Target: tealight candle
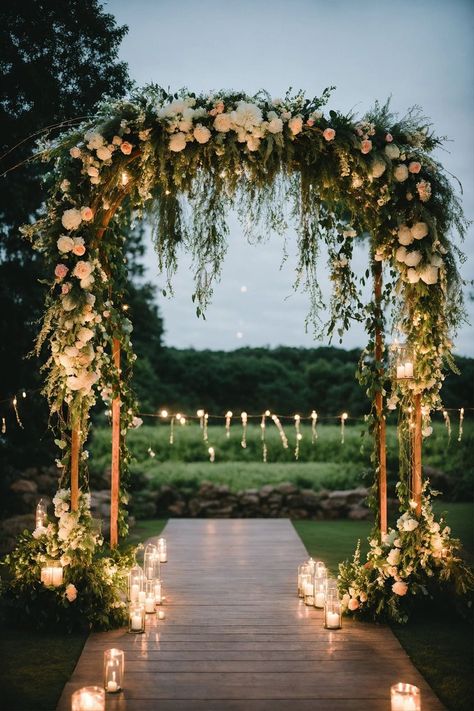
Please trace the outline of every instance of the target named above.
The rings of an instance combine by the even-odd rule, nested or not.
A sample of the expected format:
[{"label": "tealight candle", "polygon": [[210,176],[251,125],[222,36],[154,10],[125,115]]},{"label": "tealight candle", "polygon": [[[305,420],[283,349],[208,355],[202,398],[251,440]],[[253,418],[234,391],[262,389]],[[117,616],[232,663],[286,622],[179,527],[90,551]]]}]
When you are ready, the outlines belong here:
[{"label": "tealight candle", "polygon": [[158,613],[158,618],[161,620],[165,619],[165,614],[164,610],[159,610]]},{"label": "tealight candle", "polygon": [[414,685],[402,683],[399,683],[391,687],[391,711],[421,711],[421,700],[420,689]]},{"label": "tealight candle", "polygon": [[96,686],[90,686],[88,687],[83,687],[72,694],[71,701],[71,711],[105,711],[105,694],[104,690]]},{"label": "tealight candle", "polygon": [[409,361],[406,361],[404,367],[405,373],[404,377],[407,378],[413,378],[414,372],[413,363]]}]

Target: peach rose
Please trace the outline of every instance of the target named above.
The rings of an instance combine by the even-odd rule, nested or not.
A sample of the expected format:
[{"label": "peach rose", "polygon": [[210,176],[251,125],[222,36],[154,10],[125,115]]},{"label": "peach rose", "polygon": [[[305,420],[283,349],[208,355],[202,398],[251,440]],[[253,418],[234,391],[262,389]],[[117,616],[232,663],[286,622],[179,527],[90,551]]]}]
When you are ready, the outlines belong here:
[{"label": "peach rose", "polygon": [[77,146],[75,146],[71,148],[69,152],[72,158],[80,158],[81,156],[81,151],[79,147]]},{"label": "peach rose", "polygon": [[361,141],[361,150],[362,154],[368,154],[372,149],[372,141],[368,139]]},{"label": "peach rose", "polygon": [[413,161],[409,163],[408,169],[410,173],[417,174],[420,172],[421,168],[422,167],[420,162],[416,161]]},{"label": "peach rose", "polygon": [[408,588],[407,584],[401,581],[397,581],[399,582],[395,582],[392,586],[392,591],[396,594],[400,596],[404,596],[407,592]]},{"label": "peach rose", "polygon": [[359,607],[359,601],[355,598],[351,598],[349,601],[348,606],[349,610],[354,611],[358,609]]},{"label": "peach rose", "polygon": [[73,271],[73,275],[80,279],[85,279],[90,276],[92,270],[92,266],[89,262],[83,261],[78,261]]},{"label": "peach rose", "polygon": [[127,141],[123,141],[120,146],[120,149],[124,155],[130,155],[132,151],[133,147],[132,144]]},{"label": "peach rose", "polygon": [[68,584],[65,591],[66,596],[69,602],[72,602],[76,600],[77,596],[77,591],[76,587],[72,584]]},{"label": "peach rose", "polygon": [[323,132],[323,136],[327,142],[329,142],[335,139],[336,132],[333,128],[327,127]]},{"label": "peach rose", "polygon": [[219,114],[224,112],[224,103],[219,101],[215,107],[216,113]]},{"label": "peach rose", "polygon": [[61,288],[61,293],[64,295],[68,294],[71,288],[71,284],[69,283],[65,284],[63,284]]},{"label": "peach rose", "polygon": [[57,265],[56,264],[55,270],[54,272],[57,279],[60,280],[64,279],[67,274],[69,270],[67,266],[61,263]]},{"label": "peach rose", "polygon": [[310,118],[306,122],[308,126],[313,126],[315,122],[314,119]]},{"label": "peach rose", "polygon": [[77,256],[82,256],[85,254],[86,250],[85,246],[82,244],[75,244],[72,250],[73,254]]},{"label": "peach rose", "polygon": [[87,206],[85,206],[81,208],[81,216],[82,220],[87,221],[93,220],[94,214],[91,208]]}]

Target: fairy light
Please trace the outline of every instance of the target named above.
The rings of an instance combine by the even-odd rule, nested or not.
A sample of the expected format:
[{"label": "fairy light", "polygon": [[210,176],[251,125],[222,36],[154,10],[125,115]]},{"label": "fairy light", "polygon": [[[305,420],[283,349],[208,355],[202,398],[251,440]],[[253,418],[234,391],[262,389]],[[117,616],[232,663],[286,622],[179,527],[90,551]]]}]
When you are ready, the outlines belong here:
[{"label": "fairy light", "polygon": [[208,448],[209,458],[210,462],[213,463],[215,462],[215,450],[212,446]]},{"label": "fairy light", "polygon": [[345,423],[348,418],[348,413],[344,412],[342,414],[340,418],[341,422],[341,444],[344,444],[345,440]]},{"label": "fairy light", "polygon": [[241,412],[241,418],[243,431],[242,434],[241,447],[245,449],[247,446],[246,435],[247,437],[247,428],[248,416],[247,412]]},{"label": "fairy light", "polygon": [[156,455],[152,448],[150,446],[147,451],[150,458],[154,458]]},{"label": "fairy light", "polygon": [[442,414],[444,419],[448,435],[448,443],[450,442],[451,438],[451,423],[449,414],[447,410],[443,410]]},{"label": "fairy light", "polygon": [[208,420],[209,416],[207,412],[204,415],[203,421],[204,419],[203,428],[203,438],[204,442],[208,443]]},{"label": "fairy light", "polygon": [[4,434],[6,433],[7,429],[6,425],[6,421],[5,417],[2,417],[1,433]]},{"label": "fairy light", "polygon": [[172,192],[168,189],[165,190],[165,195],[169,196],[171,193]]},{"label": "fairy light", "polygon": [[169,413],[168,412],[166,409],[162,409],[160,412],[160,417],[164,419],[166,419],[167,418]]},{"label": "fairy light", "polygon": [[17,422],[20,427],[20,428],[24,429],[22,422],[20,418],[17,403],[17,398],[15,395],[12,401],[12,402]]},{"label": "fairy light", "polygon": [[174,426],[175,418],[173,415],[170,420],[170,429],[169,444],[172,445],[174,444]]},{"label": "fairy light", "polygon": [[196,413],[196,414],[200,421],[200,425],[201,429],[203,428],[204,424],[204,415],[205,413],[203,409],[198,409]]},{"label": "fairy light", "polygon": [[225,427],[226,431],[226,437],[230,439],[230,432],[231,420],[233,416],[233,412],[229,410],[226,413]]},{"label": "fairy light", "polygon": [[24,389],[22,392],[22,397],[25,398],[27,397],[26,391]]},{"label": "fairy light", "polygon": [[312,442],[313,446],[315,444],[317,439],[318,439],[317,426],[317,421],[318,417],[317,413],[314,409],[311,414],[311,424],[312,438]]},{"label": "fairy light", "polygon": [[272,414],[272,419],[274,423],[278,430],[282,444],[284,449],[288,449],[288,440],[285,433],[280,421],[280,420],[276,414]]},{"label": "fairy light", "polygon": [[295,427],[296,437],[295,456],[295,460],[298,460],[299,458],[300,443],[302,439],[302,435],[300,430],[301,418],[300,414],[294,414]]},{"label": "fairy light", "polygon": [[459,411],[459,421],[458,438],[458,442],[461,442],[463,434],[463,427],[464,413],[464,409],[462,406]]},{"label": "fairy light", "polygon": [[121,184],[122,186],[126,186],[128,184],[129,180],[129,176],[127,172],[126,171],[122,171],[121,176]]},{"label": "fairy light", "polygon": [[179,422],[181,426],[184,426],[186,423],[186,419],[185,417],[181,415],[178,419]]},{"label": "fairy light", "polygon": [[261,430],[262,452],[262,459],[264,463],[267,463],[267,448],[265,436],[266,432],[266,417],[270,416],[271,412],[267,409],[262,416],[261,423]]}]

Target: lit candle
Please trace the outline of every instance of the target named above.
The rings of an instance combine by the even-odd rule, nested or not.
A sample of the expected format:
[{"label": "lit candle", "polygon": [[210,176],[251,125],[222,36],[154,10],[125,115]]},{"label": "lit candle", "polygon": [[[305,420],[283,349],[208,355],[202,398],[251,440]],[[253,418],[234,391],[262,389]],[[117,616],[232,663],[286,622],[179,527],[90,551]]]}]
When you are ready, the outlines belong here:
[{"label": "lit candle", "polygon": [[138,612],[136,612],[132,614],[131,621],[131,626],[132,630],[136,631],[140,631],[142,628],[142,615]]},{"label": "lit candle", "polygon": [[137,602],[139,599],[139,594],[140,588],[139,584],[135,583],[131,585],[131,592],[130,594],[131,602]]},{"label": "lit candle", "polygon": [[324,606],[325,600],[325,596],[324,592],[317,592],[315,596],[314,606],[317,608],[323,608]]},{"label": "lit candle", "polygon": [[162,604],[162,594],[161,583],[160,581],[156,581],[154,587],[155,602],[158,606]]},{"label": "lit candle", "polygon": [[63,581],[63,568],[61,567],[57,566],[51,568],[52,573],[51,584],[56,587],[61,585]]},{"label": "lit candle", "polygon": [[328,611],[326,615],[326,627],[329,629],[338,629],[340,625],[339,622],[339,614],[336,612],[330,612]]},{"label": "lit candle", "polygon": [[158,613],[158,618],[161,620],[165,619],[165,614],[164,610],[159,610]]},{"label": "lit candle", "polygon": [[93,686],[95,687],[85,687],[74,692],[71,698],[71,711],[105,711],[105,693],[103,689]]},{"label": "lit candle", "polygon": [[403,379],[406,377],[405,372],[405,366],[403,365],[397,365],[397,379]]},{"label": "lit candle", "polygon": [[421,711],[421,697],[419,688],[410,684],[399,683],[391,687],[391,711]]},{"label": "lit candle", "polygon": [[405,372],[404,377],[407,378],[412,378],[414,373],[413,363],[409,361],[407,361],[404,366],[404,370]]},{"label": "lit candle", "polygon": [[149,614],[154,613],[155,613],[155,600],[154,596],[147,596],[145,600],[145,612]]},{"label": "lit candle", "polygon": [[140,604],[144,604],[146,599],[146,595],[145,591],[139,591],[138,596],[138,601]]}]

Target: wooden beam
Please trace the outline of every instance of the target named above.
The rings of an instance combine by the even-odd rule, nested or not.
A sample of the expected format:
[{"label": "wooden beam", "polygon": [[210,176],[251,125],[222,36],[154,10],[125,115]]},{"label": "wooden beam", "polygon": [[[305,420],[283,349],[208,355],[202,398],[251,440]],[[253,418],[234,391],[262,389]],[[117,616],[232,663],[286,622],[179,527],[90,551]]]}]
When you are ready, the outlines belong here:
[{"label": "wooden beam", "polygon": [[71,432],[71,449],[70,472],[71,504],[71,511],[78,511],[79,489],[79,466],[80,444],[80,433],[78,427],[73,424]]},{"label": "wooden beam", "polygon": [[[387,532],[387,477],[386,454],[386,426],[383,408],[383,396],[381,391],[378,391],[375,396],[375,405],[377,420],[377,424],[375,436],[376,440],[378,467],[378,492],[379,514],[379,525],[381,536]],[[377,364],[378,375],[380,379],[383,377],[383,368],[382,364],[383,352],[383,336],[382,331],[379,325],[382,319],[382,309],[381,305],[382,293],[382,263],[374,260],[373,265],[375,313],[376,322],[375,331],[375,350],[374,354]]]},{"label": "wooden beam", "polygon": [[421,394],[414,395],[414,423],[413,440],[412,479],[412,496],[417,505],[416,510],[416,514],[420,517],[421,511],[422,479],[422,422],[421,399]]},{"label": "wooden beam", "polygon": [[[121,404],[120,397],[118,396],[112,400],[112,453],[111,476],[111,497],[110,520],[110,544],[111,548],[115,547],[118,543],[118,524],[119,502],[120,476],[120,408]],[[120,340],[113,338],[112,354],[115,367],[120,370]]]}]

